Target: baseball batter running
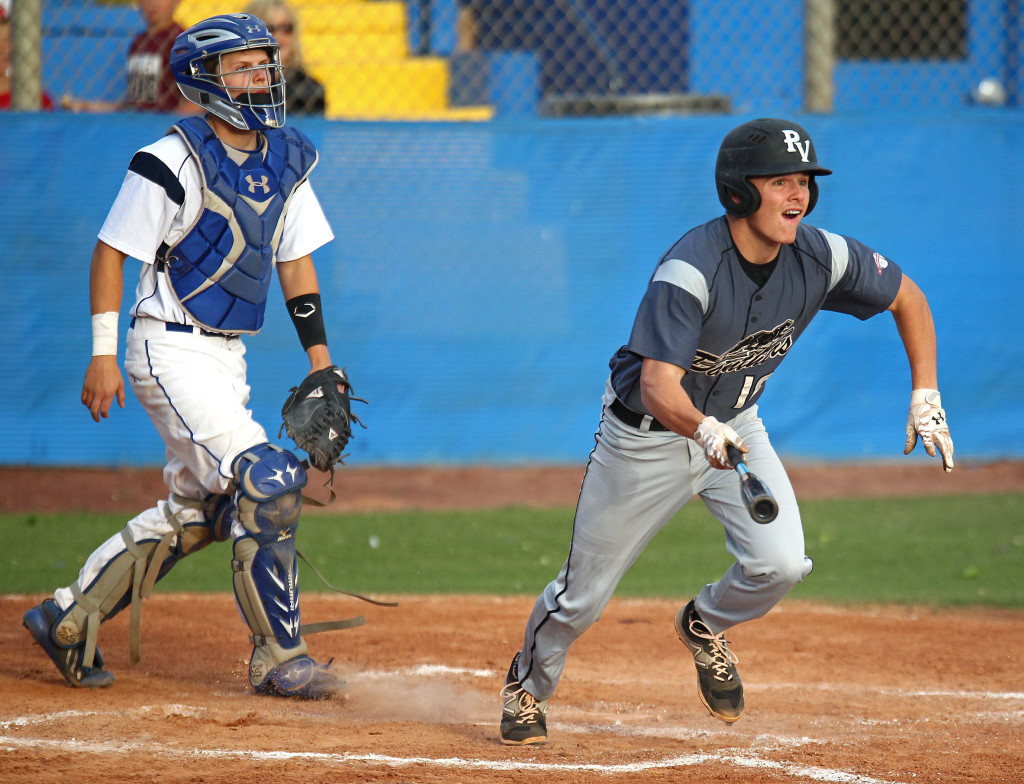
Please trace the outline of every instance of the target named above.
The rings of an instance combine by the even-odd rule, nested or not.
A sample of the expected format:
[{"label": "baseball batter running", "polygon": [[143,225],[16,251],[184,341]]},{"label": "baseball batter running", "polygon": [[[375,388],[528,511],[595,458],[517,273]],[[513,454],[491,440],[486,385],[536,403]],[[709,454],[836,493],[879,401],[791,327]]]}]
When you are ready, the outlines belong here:
[{"label": "baseball batter running", "polygon": [[[904,453],[909,454],[920,437],[929,456],[940,455],[945,471],[953,470],[953,447],[937,387],[935,329],[926,296],[896,264],[857,240],[803,224],[818,198],[817,178],[832,173],[819,165],[812,140],[802,126],[782,119],[758,119],[733,129],[722,142],[716,164],[716,186],[726,214],[687,232],[658,262],[639,307],[628,343],[612,357],[599,428],[583,481],[567,561],[537,600],[527,622],[522,648],[514,655],[502,693],[501,742],[510,745],[546,743],[546,708],[559,682],[570,645],[598,619],[622,577],[662,526],[696,495],[724,528],[726,547],[736,561],[716,582],[708,584],[676,614],[673,628],[696,664],[699,697],[710,714],[730,724],[740,719],[744,709],[742,684],[724,634],[738,624],[763,616],[811,572],[796,497],[757,410],[765,384],[815,315],[824,308],[866,319],[887,310],[892,314],[909,361],[912,387]],[[741,496],[740,478],[727,454],[731,444],[773,492],[778,504],[778,516],[766,525],[753,520]]]},{"label": "baseball batter running", "polygon": [[334,237],[308,179],[319,155],[307,136],[285,126],[285,89],[276,41],[257,17],[235,13],[206,19],[176,37],[170,66],[182,94],[207,112],[176,123],[165,136],[136,153],[99,234],[92,259],[90,285],[94,355],[86,370],[81,399],[96,422],[107,417],[114,401],[124,407],[124,382],[116,361],[123,266],[128,255],[143,262],[127,335],[125,367],[131,387],[165,443],[168,497],[133,519],[89,556],[76,581],[25,613],[23,622],[71,687],[110,687],[115,677],[105,669],[96,639],[102,622],[131,606],[131,659],[138,662],[140,601],[178,561],[215,541],[233,540],[231,567],[238,608],[251,633],[249,679],[256,694],[315,699],[331,698],[343,685],[334,672],[310,658],[301,628],[295,544],[306,466],[291,452],[273,445],[250,412],[243,336],[260,331],[274,269],[312,372],[326,379],[306,397],[323,400],[347,388],[347,380],[329,357],[312,253]]}]

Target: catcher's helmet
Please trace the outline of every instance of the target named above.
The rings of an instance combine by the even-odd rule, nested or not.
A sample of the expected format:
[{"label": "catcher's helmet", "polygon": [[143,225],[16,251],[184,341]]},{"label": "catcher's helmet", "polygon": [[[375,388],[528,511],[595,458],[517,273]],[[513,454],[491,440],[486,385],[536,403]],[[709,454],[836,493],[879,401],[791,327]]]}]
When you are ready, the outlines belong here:
[{"label": "catcher's helmet", "polygon": [[[282,127],[285,123],[285,83],[278,45],[262,20],[249,14],[226,14],[209,18],[190,27],[177,37],[171,51],[170,68],[184,97],[226,121],[236,128],[252,130]],[[266,50],[270,57],[270,64],[258,67],[267,69],[269,92],[247,89],[235,98],[231,97],[220,74],[220,57],[226,53],[251,49]]]},{"label": "catcher's helmet", "polygon": [[[722,142],[717,159],[715,177],[720,201],[727,211],[737,217],[745,217],[753,213],[760,207],[761,199],[757,188],[748,181],[749,177],[805,172],[811,175],[809,186],[809,200],[806,214],[810,213],[817,201],[818,188],[813,175],[830,175],[832,171],[819,166],[813,144],[806,130],[796,123],[787,120],[762,118],[741,125],[729,132]],[[737,203],[733,198],[734,194],[740,198]]]}]

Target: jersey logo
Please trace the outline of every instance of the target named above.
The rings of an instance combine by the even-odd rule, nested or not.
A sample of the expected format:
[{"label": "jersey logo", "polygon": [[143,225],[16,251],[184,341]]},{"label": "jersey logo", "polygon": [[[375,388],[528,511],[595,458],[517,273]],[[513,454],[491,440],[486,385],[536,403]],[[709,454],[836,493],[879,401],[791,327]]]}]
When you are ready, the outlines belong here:
[{"label": "jersey logo", "polygon": [[767,361],[785,356],[794,343],[795,322],[790,319],[770,330],[760,331],[744,338],[720,356],[698,349],[692,370],[712,377],[731,372],[735,372],[758,366]]},{"label": "jersey logo", "polygon": [[799,132],[792,130],[783,130],[784,141],[787,147],[787,151],[791,153],[795,152],[799,153],[802,161],[806,163],[809,162],[809,155],[811,143],[809,139],[802,143]]},{"label": "jersey logo", "polygon": [[248,185],[250,193],[256,193],[256,187],[261,188],[264,195],[269,194],[271,189],[268,184],[270,178],[266,175],[261,175],[259,179],[255,179],[251,174],[244,178]]},{"label": "jersey logo", "polygon": [[873,254],[873,259],[877,269],[879,275],[883,275],[883,270],[887,268],[889,264],[888,260],[877,252]]}]

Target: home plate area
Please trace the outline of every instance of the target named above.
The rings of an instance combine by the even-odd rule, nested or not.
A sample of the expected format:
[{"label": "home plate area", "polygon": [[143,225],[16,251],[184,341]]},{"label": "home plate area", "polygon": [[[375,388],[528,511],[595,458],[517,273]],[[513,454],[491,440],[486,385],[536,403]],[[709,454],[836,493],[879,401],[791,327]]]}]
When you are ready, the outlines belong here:
[{"label": "home plate area", "polygon": [[[0,596],[0,782],[202,782],[206,784],[264,780],[280,784],[319,782],[612,782],[795,782],[1019,782],[1024,758],[1024,693],[1019,673],[1024,647],[1024,614],[1018,611],[962,610],[876,606],[845,608],[787,600],[766,617],[729,633],[746,689],[746,714],[730,727],[710,717],[699,702],[692,662],[674,635],[671,619],[683,600],[612,600],[603,617],[574,647],[548,714],[548,745],[511,748],[499,744],[500,689],[533,597],[397,596],[399,608],[358,607],[367,618],[365,627],[309,637],[311,655],[338,668],[348,683],[347,699],[310,703],[252,696],[245,679],[248,645],[230,595],[159,594],[146,602],[142,622],[142,663],[128,663],[127,618],[119,616],[103,626],[99,644],[116,684],[100,691],[69,689],[20,624],[21,614],[41,597]],[[355,606],[351,600],[307,593],[303,613],[310,618],[348,617]]]}]

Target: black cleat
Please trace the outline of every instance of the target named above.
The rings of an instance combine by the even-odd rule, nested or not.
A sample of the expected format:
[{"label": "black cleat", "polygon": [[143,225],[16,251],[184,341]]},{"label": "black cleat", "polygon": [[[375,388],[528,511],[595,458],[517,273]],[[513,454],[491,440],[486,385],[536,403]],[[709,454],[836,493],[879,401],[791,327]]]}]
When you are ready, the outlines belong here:
[{"label": "black cleat", "polygon": [[501,743],[505,745],[538,745],[547,743],[546,722],[547,701],[538,701],[522,687],[518,680],[517,669],[520,655],[518,651],[510,666],[501,694],[503,701],[503,709],[500,729]]},{"label": "black cleat", "polygon": [[62,613],[54,600],[48,599],[27,611],[23,617],[23,624],[38,645],[42,648],[55,664],[69,686],[77,688],[101,688],[110,686],[114,681],[113,674],[102,669],[102,657],[98,647],[95,651],[93,667],[82,667],[85,645],[81,643],[71,647],[62,647],[55,642],[52,632],[56,622]]},{"label": "black cleat", "polygon": [[693,657],[698,675],[698,689],[701,700],[711,715],[729,724],[736,722],[744,712],[744,702],[742,684],[735,665],[739,659],[729,650],[727,642],[722,634],[715,635],[699,617],[692,600],[675,616],[675,627],[680,640],[686,643]]}]

